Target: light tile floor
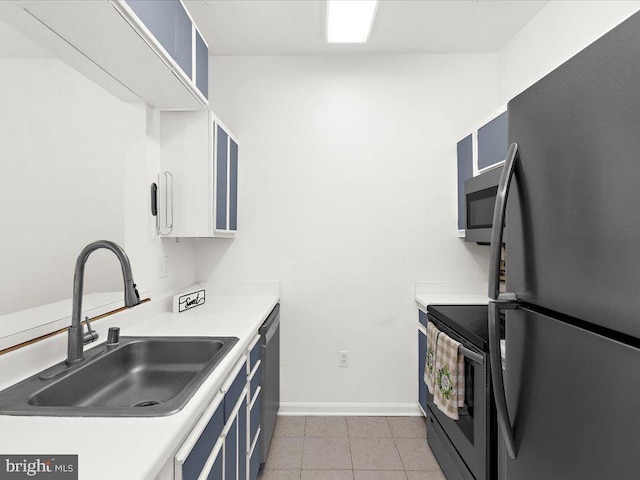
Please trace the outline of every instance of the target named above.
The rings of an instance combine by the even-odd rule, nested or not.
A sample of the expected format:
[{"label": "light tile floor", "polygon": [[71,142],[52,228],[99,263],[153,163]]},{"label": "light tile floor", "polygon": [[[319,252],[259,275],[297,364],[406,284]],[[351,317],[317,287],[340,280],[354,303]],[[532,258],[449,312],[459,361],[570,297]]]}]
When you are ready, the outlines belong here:
[{"label": "light tile floor", "polygon": [[259,480],[446,480],[427,443],[425,420],[420,417],[291,417],[278,417],[265,468],[260,474]]}]

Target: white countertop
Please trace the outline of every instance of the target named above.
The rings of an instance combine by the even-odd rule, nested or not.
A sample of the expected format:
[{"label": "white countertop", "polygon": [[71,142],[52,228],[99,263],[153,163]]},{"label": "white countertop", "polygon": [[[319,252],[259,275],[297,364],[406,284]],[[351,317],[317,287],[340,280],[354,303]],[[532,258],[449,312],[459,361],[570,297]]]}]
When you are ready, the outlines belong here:
[{"label": "white countertop", "polygon": [[[4,454],[79,454],[79,478],[83,480],[153,479],[181,444],[257,333],[259,327],[278,302],[278,296],[211,296],[206,305],[180,314],[160,313],[143,320],[121,322],[121,336],[234,336],[240,339],[180,412],[172,416],[147,418],[30,417],[0,416],[0,451]],[[8,354],[0,357],[0,371],[9,367],[4,364],[13,360]],[[28,349],[38,348],[36,344]],[[124,318],[117,315],[112,318]]]},{"label": "white countertop", "polygon": [[488,304],[489,300],[487,295],[488,289],[487,283],[483,281],[449,281],[447,282],[417,282],[415,285],[415,300],[421,310],[426,311],[428,304]]},{"label": "white countertop", "polygon": [[454,294],[448,295],[431,295],[428,294],[424,295],[416,295],[415,300],[421,310],[426,311],[427,306],[430,304],[438,304],[445,305],[450,304],[454,305],[463,304],[488,304],[489,298],[485,295]]}]

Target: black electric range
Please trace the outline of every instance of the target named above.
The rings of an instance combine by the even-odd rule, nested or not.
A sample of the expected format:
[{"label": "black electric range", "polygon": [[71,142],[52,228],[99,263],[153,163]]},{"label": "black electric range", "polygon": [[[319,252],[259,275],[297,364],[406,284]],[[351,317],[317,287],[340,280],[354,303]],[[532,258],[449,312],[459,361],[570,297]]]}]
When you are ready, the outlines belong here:
[{"label": "black electric range", "polygon": [[448,480],[491,480],[495,478],[497,465],[496,444],[497,435],[495,405],[491,389],[489,354],[488,309],[487,305],[446,305],[430,304],[427,308],[428,318],[439,330],[458,341],[469,350],[475,351],[478,356],[471,358],[465,357],[465,393],[464,406],[459,408],[459,420],[453,420],[448,417],[435,406],[432,395],[427,394],[428,442]]}]

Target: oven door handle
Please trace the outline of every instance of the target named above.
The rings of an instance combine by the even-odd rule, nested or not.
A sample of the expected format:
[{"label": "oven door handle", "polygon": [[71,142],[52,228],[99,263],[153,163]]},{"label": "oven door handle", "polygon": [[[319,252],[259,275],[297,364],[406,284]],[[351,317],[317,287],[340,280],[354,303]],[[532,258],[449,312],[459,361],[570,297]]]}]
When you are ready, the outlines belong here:
[{"label": "oven door handle", "polygon": [[483,356],[461,345],[458,349],[459,353],[470,360],[480,365],[484,365],[484,360]]},{"label": "oven door handle", "polygon": [[500,344],[500,331],[498,323],[498,312],[500,308],[515,309],[516,305],[512,303],[500,302],[489,302],[488,309],[488,320],[489,336],[491,376],[495,399],[498,422],[502,432],[506,446],[507,452],[512,459],[516,459],[517,453],[517,447],[515,441],[515,434],[509,417],[502,371],[502,362]]}]

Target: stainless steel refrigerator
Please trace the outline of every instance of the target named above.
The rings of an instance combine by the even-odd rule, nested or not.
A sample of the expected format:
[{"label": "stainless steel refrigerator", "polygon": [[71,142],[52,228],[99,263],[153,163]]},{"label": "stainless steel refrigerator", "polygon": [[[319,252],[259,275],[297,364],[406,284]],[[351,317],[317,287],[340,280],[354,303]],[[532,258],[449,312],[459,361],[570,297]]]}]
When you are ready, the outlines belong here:
[{"label": "stainless steel refrigerator", "polygon": [[[507,452],[502,475],[505,480],[591,480],[640,478],[640,14],[634,15],[508,103],[508,136],[510,145],[497,196],[492,233],[490,296],[497,301],[489,305],[492,379],[503,446]],[[506,292],[499,293],[499,263],[503,232],[506,248]],[[501,369],[499,311],[504,311],[506,354],[504,377]]]}]

